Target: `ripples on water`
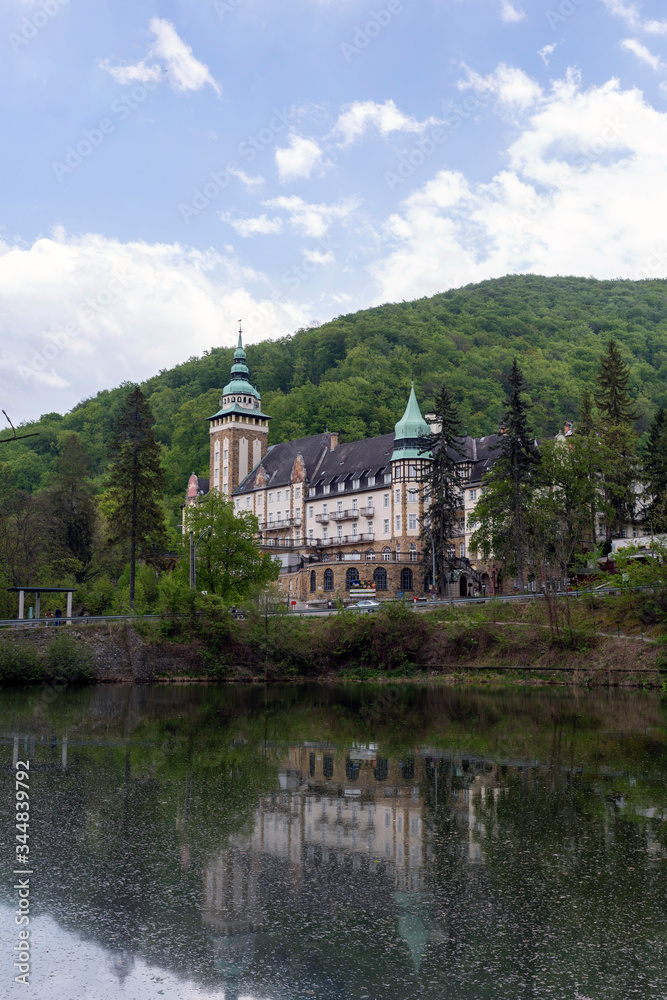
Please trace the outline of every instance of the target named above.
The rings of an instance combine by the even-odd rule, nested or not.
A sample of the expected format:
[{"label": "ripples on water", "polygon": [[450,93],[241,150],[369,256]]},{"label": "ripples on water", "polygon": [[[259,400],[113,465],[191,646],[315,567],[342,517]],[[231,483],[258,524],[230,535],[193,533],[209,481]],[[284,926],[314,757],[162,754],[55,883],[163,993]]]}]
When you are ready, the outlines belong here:
[{"label": "ripples on water", "polygon": [[[31,759],[33,972],[30,994],[41,998],[190,997],[361,1000],[552,998],[556,1000],[664,1000],[666,995],[667,741],[664,698],[647,693],[579,694],[567,691],[486,692],[415,688],[304,688],[105,688],[65,693],[36,712],[33,694],[7,691],[0,696],[4,788],[1,805],[5,844],[13,842],[11,755]],[[26,988],[11,983],[12,875],[5,850],[2,881],[3,935],[0,996],[26,995]]]}]

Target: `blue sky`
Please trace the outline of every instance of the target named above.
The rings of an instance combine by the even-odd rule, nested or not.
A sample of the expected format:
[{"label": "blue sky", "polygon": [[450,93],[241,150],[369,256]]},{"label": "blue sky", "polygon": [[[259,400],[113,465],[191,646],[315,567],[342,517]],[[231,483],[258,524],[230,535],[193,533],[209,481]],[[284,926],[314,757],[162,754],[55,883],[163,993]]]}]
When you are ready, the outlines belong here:
[{"label": "blue sky", "polygon": [[655,0],[379,0],[374,4],[356,0],[201,0],[197,3],[81,0],[4,0],[0,20],[3,155],[0,159],[0,403],[16,421],[67,409],[83,398],[126,379],[139,380],[213,346],[231,344],[241,316],[249,344],[381,302],[414,298],[509,272],[637,277],[667,276],[665,221],[667,165],[667,11]]}]

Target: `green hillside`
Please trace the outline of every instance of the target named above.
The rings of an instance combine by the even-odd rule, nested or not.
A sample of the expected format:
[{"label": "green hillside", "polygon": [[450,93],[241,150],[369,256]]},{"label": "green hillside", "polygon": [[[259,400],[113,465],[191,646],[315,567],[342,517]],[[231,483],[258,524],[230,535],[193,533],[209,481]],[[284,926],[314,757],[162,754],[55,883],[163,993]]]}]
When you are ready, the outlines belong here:
[{"label": "green hillside", "polygon": [[[593,382],[600,354],[610,336],[617,340],[631,369],[632,388],[639,415],[637,429],[642,433],[657,405],[667,405],[667,280],[633,281],[515,275],[476,284],[416,301],[390,304],[347,315],[274,342],[264,342],[247,348],[251,376],[262,393],[263,410],[272,415],[270,443],[323,431],[327,425],[351,440],[390,431],[403,410],[413,378],[423,411],[428,411],[437,387],[446,379],[459,403],[463,423],[474,436],[495,431],[501,415],[504,395],[503,380],[514,356],[518,356],[530,388],[534,429],[539,435],[553,434],[566,417],[576,417],[582,389]],[[179,504],[190,472],[208,473],[208,440],[206,417],[217,410],[219,394],[228,377],[233,352],[220,347],[157,375],[143,384],[156,420],[156,434],[162,445],[172,503]],[[40,436],[3,449],[2,460],[12,466],[16,485],[35,492],[48,483],[61,438],[68,432],[77,431],[90,458],[93,475],[101,481],[113,422],[128,386],[121,386],[81,402],[68,415],[46,414],[39,422]]]}]

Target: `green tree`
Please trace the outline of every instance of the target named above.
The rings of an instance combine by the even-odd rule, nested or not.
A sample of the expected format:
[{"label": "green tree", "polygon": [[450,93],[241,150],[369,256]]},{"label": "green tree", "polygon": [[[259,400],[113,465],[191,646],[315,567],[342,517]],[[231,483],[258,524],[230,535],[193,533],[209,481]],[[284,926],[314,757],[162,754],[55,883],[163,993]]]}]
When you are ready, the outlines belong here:
[{"label": "green tree", "polygon": [[539,463],[537,447],[528,423],[528,408],[523,396],[527,389],[523,375],[515,357],[508,380],[507,405],[498,458],[484,480],[482,496],[476,505],[473,523],[478,525],[471,539],[472,546],[488,556],[492,553],[503,560],[515,570],[520,592],[524,590],[524,567],[527,542],[527,529],[526,518],[537,482],[536,474]]},{"label": "green tree", "polygon": [[226,601],[238,601],[246,598],[254,587],[262,586],[279,577],[280,564],[267,554],[262,554],[255,540],[258,530],[258,519],[249,511],[235,511],[233,503],[227,501],[219,491],[213,490],[198,503],[188,507],[186,513],[186,527],[196,541],[201,538],[197,551],[197,588],[216,594]]},{"label": "green tree", "polygon": [[607,521],[607,538],[608,544],[614,531],[620,536],[626,522],[634,520],[636,500],[635,490],[638,472],[636,458],[637,439],[633,429],[636,413],[629,391],[630,372],[614,340],[610,339],[605,353],[600,357],[595,396],[600,418],[600,433],[605,453],[605,460],[601,475],[606,501],[613,509],[613,517]]},{"label": "green tree", "polygon": [[428,463],[423,482],[424,495],[427,507],[428,531],[423,526],[421,536],[423,544],[425,565],[431,568],[431,536],[435,553],[436,579],[432,582],[442,596],[446,591],[447,572],[450,568],[452,555],[452,539],[456,532],[456,523],[461,512],[463,481],[458,463],[462,455],[460,440],[460,422],[458,412],[448,387],[444,384],[436,396],[433,423],[438,429],[429,440],[423,442],[421,453],[433,459]]},{"label": "green tree", "polygon": [[72,572],[78,585],[85,582],[91,570],[96,519],[96,509],[93,497],[93,485],[90,479],[88,458],[78,436],[73,433],[67,436],[57,463],[51,486],[45,493],[49,520],[49,530],[55,561],[63,570]]},{"label": "green tree", "polygon": [[120,413],[109,454],[111,465],[108,471],[103,507],[108,518],[111,543],[125,543],[129,549],[130,574],[129,599],[130,607],[134,606],[136,564],[137,557],[149,558],[159,553],[166,545],[163,507],[161,501],[165,483],[161,463],[161,452],[152,430],[154,420],[142,390],[137,386],[127,396]]},{"label": "green tree", "polygon": [[667,527],[666,509],[667,505],[667,414],[664,408],[660,407],[655,414],[648,431],[648,438],[642,457],[644,485],[647,502],[644,511],[644,518],[649,524],[651,531],[664,531]]}]

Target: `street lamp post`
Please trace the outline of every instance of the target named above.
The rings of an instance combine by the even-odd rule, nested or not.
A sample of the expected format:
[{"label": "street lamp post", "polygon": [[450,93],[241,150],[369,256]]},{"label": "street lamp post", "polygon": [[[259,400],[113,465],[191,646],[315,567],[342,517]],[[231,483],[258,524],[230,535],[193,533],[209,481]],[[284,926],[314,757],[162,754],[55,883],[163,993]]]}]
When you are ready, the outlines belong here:
[{"label": "street lamp post", "polygon": [[[211,529],[209,526],[202,532],[194,545],[192,563],[192,587],[196,592],[196,551],[200,542],[203,538]],[[193,536],[191,532],[191,540]]]},{"label": "street lamp post", "polygon": [[[430,530],[421,518],[418,517],[417,519],[422,528],[426,531],[430,539],[432,548],[432,578],[433,600],[435,602],[436,579],[435,558],[435,548],[433,536]],[[418,494],[419,491],[415,488],[410,488],[406,491],[411,495]]]}]

